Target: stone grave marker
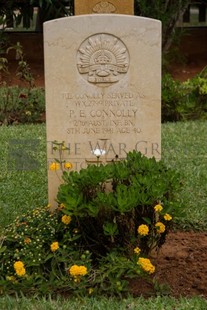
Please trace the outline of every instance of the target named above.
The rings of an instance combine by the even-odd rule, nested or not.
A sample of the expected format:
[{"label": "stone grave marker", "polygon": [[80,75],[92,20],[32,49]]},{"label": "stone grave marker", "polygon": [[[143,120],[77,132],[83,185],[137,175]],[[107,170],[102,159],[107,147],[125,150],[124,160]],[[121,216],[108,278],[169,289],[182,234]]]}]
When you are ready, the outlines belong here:
[{"label": "stone grave marker", "polygon": [[134,0],[112,0],[108,1],[92,0],[75,0],[74,4],[75,6],[75,15],[90,14],[103,14],[110,13],[132,15],[134,14]]},{"label": "stone grave marker", "polygon": [[[139,151],[149,157],[160,158],[161,140],[161,56],[161,23],[156,20],[133,16],[110,14],[96,14],[62,18],[44,23],[45,86],[46,94],[46,116],[48,165],[60,156],[58,152],[53,150],[53,141],[64,142],[67,149],[61,153],[61,157],[72,163],[74,170],[79,170],[97,161],[97,155],[99,162],[108,163],[116,157],[125,158],[127,152],[133,150]],[[50,203],[54,201],[60,181],[62,172],[48,170],[49,199]]]}]

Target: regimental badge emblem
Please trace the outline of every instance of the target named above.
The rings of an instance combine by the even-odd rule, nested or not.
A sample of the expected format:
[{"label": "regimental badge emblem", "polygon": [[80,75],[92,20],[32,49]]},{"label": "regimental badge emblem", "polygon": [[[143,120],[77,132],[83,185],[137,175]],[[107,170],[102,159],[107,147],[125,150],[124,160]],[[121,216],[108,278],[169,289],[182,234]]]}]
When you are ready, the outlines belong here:
[{"label": "regimental badge emblem", "polygon": [[113,35],[109,34],[97,34],[90,37],[83,41],[78,50],[77,57],[77,65],[79,73],[90,83],[95,84],[99,86],[109,86],[120,81],[124,77],[128,70],[129,66],[129,54],[127,49],[124,43],[118,38]]},{"label": "regimental badge emblem", "polygon": [[102,1],[98,3],[94,6],[93,11],[95,13],[114,13],[116,11],[116,7],[111,3],[107,1]]}]

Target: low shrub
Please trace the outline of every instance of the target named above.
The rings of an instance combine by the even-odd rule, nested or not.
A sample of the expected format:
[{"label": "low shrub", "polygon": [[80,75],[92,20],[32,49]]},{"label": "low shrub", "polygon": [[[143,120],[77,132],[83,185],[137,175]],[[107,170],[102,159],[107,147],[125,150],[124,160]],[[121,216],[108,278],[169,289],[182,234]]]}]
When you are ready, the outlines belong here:
[{"label": "low shrub", "polygon": [[162,161],[156,162],[155,158],[149,159],[137,152],[128,153],[126,160],[113,162],[104,166],[99,164],[89,166],[79,172],[63,172],[64,183],[60,186],[57,197],[58,208],[52,212],[50,207],[39,208],[17,218],[15,222],[6,228],[1,239],[0,258],[1,265],[0,286],[0,293],[9,293],[21,291],[31,293],[67,292],[71,294],[87,295],[101,294],[112,295],[128,293],[128,283],[130,278],[141,277],[151,280],[155,271],[154,263],[150,259],[151,253],[162,245],[175,217],[179,215],[179,210],[176,198],[176,192],[180,185],[177,173],[165,167]]},{"label": "low shrub", "polygon": [[44,93],[44,89],[40,88],[23,88],[16,86],[11,87],[5,86],[0,88],[0,125],[3,124],[8,125],[22,123],[36,123],[44,121],[45,105]]},{"label": "low shrub", "polygon": [[190,80],[188,80],[185,82],[181,82],[173,79],[170,74],[164,74],[162,81],[162,122],[171,121],[196,120],[197,119],[207,119],[207,67],[201,73]]}]

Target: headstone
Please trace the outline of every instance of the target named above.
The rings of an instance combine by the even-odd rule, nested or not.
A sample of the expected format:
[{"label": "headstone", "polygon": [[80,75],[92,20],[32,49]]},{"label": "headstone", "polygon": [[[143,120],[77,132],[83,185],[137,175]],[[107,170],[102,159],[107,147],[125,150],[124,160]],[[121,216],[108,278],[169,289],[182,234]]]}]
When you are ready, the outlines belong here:
[{"label": "headstone", "polygon": [[[65,146],[69,149],[61,153],[62,160],[64,155],[66,160],[72,163],[74,170],[79,170],[96,161],[109,162],[115,158],[125,158],[128,151],[137,150],[149,157],[160,158],[161,138],[160,140],[161,116],[161,23],[156,20],[134,16],[94,14],[62,18],[44,23],[45,82],[46,90],[46,113],[48,152],[48,165],[61,154],[53,150],[52,141],[65,142]],[[55,199],[62,171],[48,171],[49,201],[52,203]]]},{"label": "headstone", "polygon": [[112,14],[110,13],[120,14],[133,15],[134,13],[134,0],[112,0],[108,1],[92,0],[75,0],[75,15],[90,14]]}]

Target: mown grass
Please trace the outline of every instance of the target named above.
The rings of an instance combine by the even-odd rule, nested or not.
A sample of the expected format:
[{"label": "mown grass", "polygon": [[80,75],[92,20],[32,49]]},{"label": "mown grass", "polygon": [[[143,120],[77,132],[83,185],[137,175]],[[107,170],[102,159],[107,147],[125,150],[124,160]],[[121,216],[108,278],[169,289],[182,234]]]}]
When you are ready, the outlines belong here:
[{"label": "mown grass", "polygon": [[125,310],[129,309],[134,310],[198,310],[207,310],[207,301],[201,297],[183,298],[178,299],[167,297],[160,297],[145,299],[141,297],[140,298],[136,298],[118,299],[102,297],[103,298],[86,298],[80,299],[76,298],[68,299],[62,299],[61,297],[57,297],[57,299],[45,298],[37,299],[33,298],[31,299],[23,297],[19,298],[14,298],[7,296],[0,298],[0,309],[13,310],[73,310],[77,309],[82,310]]},{"label": "mown grass", "polygon": [[[47,204],[47,170],[46,147],[46,133],[45,124],[39,125],[24,125],[4,127],[0,126],[0,215],[0,226],[3,227],[12,221],[18,215],[35,207]],[[206,141],[207,133],[207,125],[206,121],[188,121],[190,122],[167,123],[162,125],[162,157],[166,165],[180,172],[182,184],[180,196],[180,208],[185,211],[185,216],[178,221],[178,226],[185,229],[194,229],[207,230],[207,210],[206,206],[207,202],[207,145]],[[37,165],[36,167],[24,166],[28,154]],[[22,152],[15,151],[18,147],[13,140],[20,141],[20,147],[26,149]],[[33,146],[28,145],[28,141],[32,141]],[[18,163],[20,162],[20,168],[15,162],[16,158]],[[36,146],[33,141],[38,141]],[[21,163],[24,167],[21,171]],[[21,145],[22,141],[26,144]]]},{"label": "mown grass", "polygon": [[[0,227],[2,228],[12,221],[18,215],[26,211],[38,206],[47,204],[47,170],[46,147],[46,135],[45,124],[39,125],[30,125],[6,127],[0,127],[0,212]],[[207,198],[207,146],[206,142],[207,132],[206,122],[195,121],[197,122],[175,123],[167,123],[162,125],[162,157],[167,166],[174,168],[180,172],[183,185],[180,195],[180,207],[185,210],[185,217],[179,220],[177,224],[181,228],[206,230],[207,225],[207,210],[206,206]],[[192,310],[196,309],[203,310],[207,309],[207,301],[201,297],[183,298],[176,299],[169,297],[159,297],[146,299],[140,298],[135,299],[129,298],[120,300],[104,298],[64,299],[57,296],[57,299],[45,298],[32,298],[4,296],[0,298],[0,309],[27,310],[86,309],[106,309],[120,310],[125,309],[154,310]],[[23,152],[15,152],[16,146],[13,141],[26,141],[25,144],[20,143],[21,147],[25,145],[26,155],[21,155]],[[32,168],[24,164],[28,154],[38,165]],[[29,151],[27,141],[38,141],[38,145]],[[17,169],[15,161],[18,155],[18,160],[27,170],[21,170],[21,164]]]},{"label": "mown grass", "polygon": [[[32,208],[47,204],[47,170],[46,147],[46,136],[45,125],[24,125],[20,126],[10,126],[8,127],[4,126],[0,127],[0,209],[0,226],[4,226],[11,222],[18,215]],[[27,156],[31,156],[32,160],[37,163],[37,167],[23,166],[27,160]],[[38,142],[37,146],[35,145],[34,141]],[[30,147],[29,141],[32,141]],[[28,150],[33,147],[33,150]]]},{"label": "mown grass", "polygon": [[182,184],[181,191],[179,195],[181,209],[185,210],[185,216],[178,221],[179,226],[185,229],[202,230],[207,230],[207,166],[207,121],[187,121],[189,122],[168,123],[162,125],[162,158],[167,166],[180,172]]}]

